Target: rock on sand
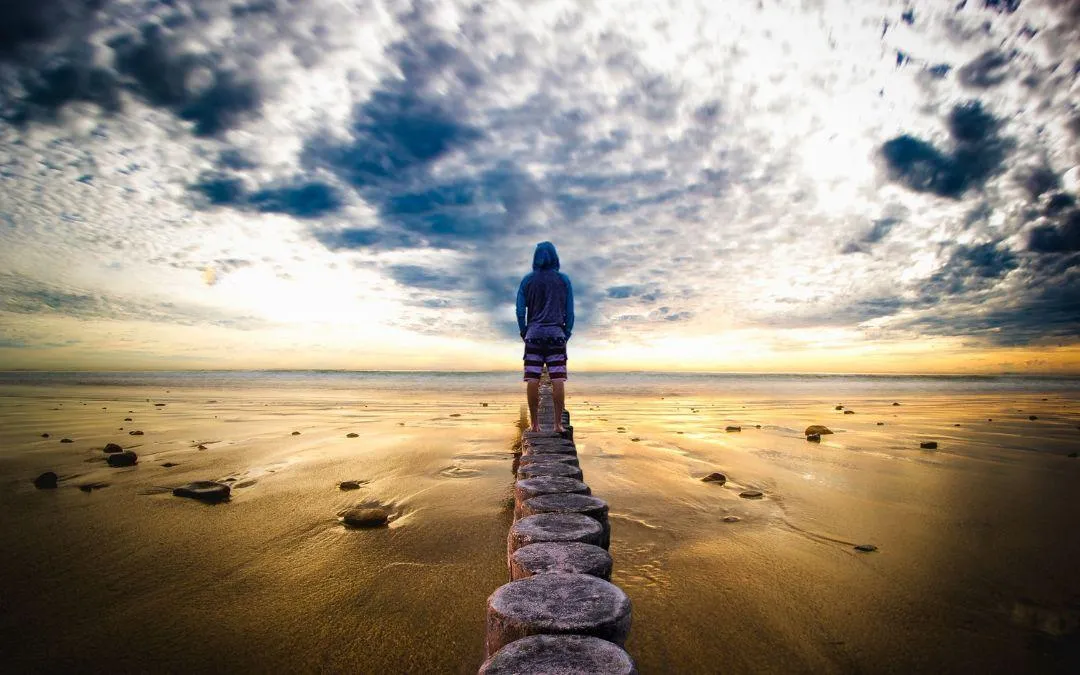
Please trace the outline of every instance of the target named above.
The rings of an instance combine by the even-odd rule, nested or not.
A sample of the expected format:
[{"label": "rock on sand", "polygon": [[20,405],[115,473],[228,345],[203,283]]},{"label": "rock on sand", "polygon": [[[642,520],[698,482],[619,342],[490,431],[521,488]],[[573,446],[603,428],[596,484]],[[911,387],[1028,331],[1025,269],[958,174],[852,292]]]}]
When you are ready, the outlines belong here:
[{"label": "rock on sand", "polygon": [[939,444],[935,441],[920,442],[920,449],[937,449]]},{"label": "rock on sand", "polygon": [[342,516],[342,520],[346,526],[354,528],[368,528],[379,527],[387,524],[389,515],[384,508],[358,507],[347,510]]},{"label": "rock on sand", "polygon": [[123,452],[123,448],[119,445],[114,443],[108,443],[103,449],[103,453],[110,454]]},{"label": "rock on sand", "polygon": [[832,434],[833,433],[830,429],[823,425],[809,425],[804,431],[804,435],[808,436],[813,434],[822,435]]},{"label": "rock on sand", "polygon": [[50,471],[40,474],[33,482],[37,489],[54,489],[57,487],[58,477],[56,473]]},{"label": "rock on sand", "polygon": [[718,472],[713,472],[701,479],[704,482],[717,483],[721,485],[725,484],[727,480],[726,476],[722,473]]},{"label": "rock on sand", "polygon": [[813,442],[820,442],[822,436],[818,433],[806,434],[806,440]]},{"label": "rock on sand", "polygon": [[132,451],[124,451],[119,453],[115,453],[108,455],[107,460],[108,465],[114,467],[121,467],[134,466],[137,462],[137,454]]},{"label": "rock on sand", "polygon": [[751,489],[741,492],[739,496],[746,499],[761,499],[765,495],[760,491]]},{"label": "rock on sand", "polygon": [[174,496],[189,498],[209,503],[216,503],[225,501],[230,498],[231,488],[226,484],[213,481],[196,481],[174,488],[172,492]]}]

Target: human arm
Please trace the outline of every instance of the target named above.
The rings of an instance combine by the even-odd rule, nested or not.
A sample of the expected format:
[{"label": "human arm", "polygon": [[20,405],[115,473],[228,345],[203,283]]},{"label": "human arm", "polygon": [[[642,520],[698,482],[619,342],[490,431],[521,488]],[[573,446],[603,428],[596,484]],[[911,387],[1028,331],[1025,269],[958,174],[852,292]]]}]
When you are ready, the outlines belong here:
[{"label": "human arm", "polygon": [[526,306],[525,285],[528,277],[524,277],[521,282],[518,289],[516,299],[516,316],[519,329],[519,333],[523,340],[526,333],[527,326],[526,319]]},{"label": "human arm", "polygon": [[566,285],[567,294],[566,295],[566,303],[565,314],[566,318],[564,328],[565,333],[567,340],[571,336],[574,325],[575,318],[574,311],[574,303],[572,286],[568,276],[563,275]]}]

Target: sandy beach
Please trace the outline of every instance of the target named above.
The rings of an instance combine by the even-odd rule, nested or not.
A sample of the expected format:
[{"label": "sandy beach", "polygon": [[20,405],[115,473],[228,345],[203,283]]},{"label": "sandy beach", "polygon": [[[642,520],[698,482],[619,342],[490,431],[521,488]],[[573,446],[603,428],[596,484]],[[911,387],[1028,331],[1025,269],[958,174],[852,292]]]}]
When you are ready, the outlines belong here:
[{"label": "sandy beach", "polygon": [[[511,520],[512,452],[522,395],[514,375],[457,385],[452,378],[363,381],[347,387],[300,376],[283,382],[147,381],[10,378],[0,384],[0,541],[4,551],[0,657],[4,672],[55,671],[469,673],[482,661],[484,599],[506,579],[505,536]],[[642,673],[861,672],[1074,672],[1080,665],[1079,499],[1080,451],[1080,385],[960,386],[885,380],[709,382],[612,378],[572,380],[568,401],[583,472],[611,507],[613,579],[634,602],[629,650]],[[231,501],[213,506],[171,495],[170,488],[195,480],[229,481]],[[388,527],[348,530],[338,516],[350,506],[378,504],[390,511]],[[110,468],[101,449],[111,441],[139,454],[135,467]],[[824,424],[835,432],[812,444],[802,434],[809,424]],[[32,480],[46,470],[60,475],[56,490],[36,489]],[[715,470],[728,476],[724,485],[700,481]],[[748,488],[764,493],[760,500],[739,497]],[[358,490],[339,490],[346,479],[361,482]]]}]

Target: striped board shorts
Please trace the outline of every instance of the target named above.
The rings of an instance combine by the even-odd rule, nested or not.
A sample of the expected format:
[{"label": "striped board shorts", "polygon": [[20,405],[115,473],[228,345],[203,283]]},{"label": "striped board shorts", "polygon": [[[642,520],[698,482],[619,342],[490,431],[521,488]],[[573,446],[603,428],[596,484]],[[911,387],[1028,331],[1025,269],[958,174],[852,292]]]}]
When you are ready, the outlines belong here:
[{"label": "striped board shorts", "polygon": [[550,337],[526,340],[524,352],[524,381],[540,380],[543,367],[546,363],[548,369],[549,377],[553,380],[559,379],[564,381],[567,377],[567,367],[566,340],[563,338]]}]

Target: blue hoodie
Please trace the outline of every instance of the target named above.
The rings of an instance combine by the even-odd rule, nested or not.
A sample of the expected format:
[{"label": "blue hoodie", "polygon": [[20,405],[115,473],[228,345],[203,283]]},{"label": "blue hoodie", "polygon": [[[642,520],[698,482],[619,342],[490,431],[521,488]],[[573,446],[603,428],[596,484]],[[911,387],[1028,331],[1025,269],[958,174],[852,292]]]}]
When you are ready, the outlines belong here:
[{"label": "blue hoodie", "polygon": [[536,246],[533,261],[533,271],[523,278],[517,292],[516,309],[519,332],[525,340],[548,337],[559,337],[570,338],[574,323],[573,292],[569,277],[559,272],[559,259],[554,244],[544,241]]}]

